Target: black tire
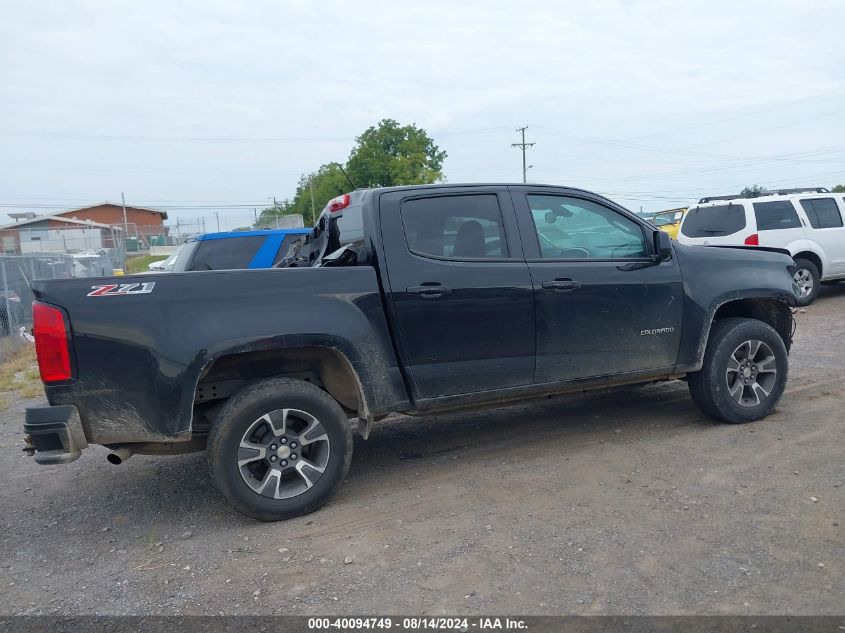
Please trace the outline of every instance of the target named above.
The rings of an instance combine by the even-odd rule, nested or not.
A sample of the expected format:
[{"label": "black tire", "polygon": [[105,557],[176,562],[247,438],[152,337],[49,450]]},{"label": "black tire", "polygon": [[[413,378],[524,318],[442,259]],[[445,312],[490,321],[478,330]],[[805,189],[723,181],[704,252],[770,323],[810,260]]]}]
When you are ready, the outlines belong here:
[{"label": "black tire", "polygon": [[[346,415],[337,402],[324,391],[304,381],[286,378],[274,378],[252,384],[231,397],[222,408],[210,432],[207,449],[210,472],[215,485],[228,502],[243,514],[262,521],[277,521],[307,514],[318,509],[328,501],[347,474],[351,461],[353,442],[351,428]],[[313,479],[313,483],[303,491],[286,498],[274,498],[282,492],[282,482],[293,490],[298,486],[306,486]],[[259,434],[262,442],[275,441],[278,451],[267,444],[263,453],[256,449],[242,448],[242,440],[257,446]],[[297,432],[295,426],[308,425],[309,415],[323,428],[317,428],[318,439],[301,427]],[[263,495],[250,486],[260,486],[262,467],[268,474],[275,468],[279,474],[265,475]],[[318,446],[325,463],[318,464],[307,459]],[[312,440],[308,445],[297,446],[294,440],[301,437]],[[303,464],[313,464],[324,468],[321,474],[314,468]],[[282,436],[273,430],[273,425],[284,428]],[[289,452],[283,455],[282,438]],[[248,461],[248,465],[239,465],[239,460]],[[255,428],[247,439],[244,434]],[[272,465],[269,460],[276,457]]]},{"label": "black tire", "polygon": [[820,273],[817,267],[812,261],[802,258],[794,259],[796,268],[795,278],[797,282],[800,277],[804,279],[811,285],[808,292],[800,294],[797,300],[797,306],[806,306],[812,303],[818,295],[820,288]]},{"label": "black tire", "polygon": [[[788,356],[783,340],[771,326],[759,320],[742,318],[732,318],[715,322],[711,329],[701,370],[687,375],[690,393],[695,404],[708,416],[719,421],[730,423],[743,423],[763,418],[771,412],[783,393],[788,375]],[[765,361],[765,373],[757,373],[764,363],[756,364],[753,359],[748,362],[748,370],[755,373],[746,379],[755,381],[749,386],[743,386],[745,361],[739,363],[740,371],[733,370],[735,358],[742,357],[740,346],[753,341],[761,341],[766,347],[758,348],[757,358],[770,352],[776,372],[771,380],[771,361]],[[760,401],[756,404],[751,404],[754,398]],[[768,395],[759,397],[767,389]],[[737,395],[744,403],[737,402]]]}]

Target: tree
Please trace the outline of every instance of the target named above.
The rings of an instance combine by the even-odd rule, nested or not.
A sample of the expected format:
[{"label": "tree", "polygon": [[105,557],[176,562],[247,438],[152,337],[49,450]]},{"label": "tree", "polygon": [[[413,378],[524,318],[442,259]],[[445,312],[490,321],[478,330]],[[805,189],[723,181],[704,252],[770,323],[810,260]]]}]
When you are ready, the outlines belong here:
[{"label": "tree", "polygon": [[[336,163],[323,165],[315,172],[302,175],[292,200],[286,200],[274,207],[264,209],[259,218],[259,225],[278,217],[293,214],[302,215],[304,222],[306,226],[312,225],[328,201],[341,194],[350,191],[351,186]],[[313,193],[313,208],[312,205],[312,191]]]},{"label": "tree", "polygon": [[372,126],[357,138],[357,146],[353,149],[347,164],[347,171],[357,187],[370,187],[433,183],[443,180],[442,164],[447,154],[439,148],[423,129],[417,127],[413,124],[401,126],[393,119],[384,119],[376,126]]},{"label": "tree", "polygon": [[740,195],[743,197],[757,197],[767,192],[766,188],[760,185],[755,184],[750,187],[746,187],[742,190]]},{"label": "tree", "polygon": [[840,184],[833,187],[831,190],[834,193],[845,193],[845,185]]},{"label": "tree", "polygon": [[384,119],[376,126],[371,127],[358,137],[345,168],[355,186],[351,185],[338,163],[323,164],[316,172],[302,175],[292,200],[288,200],[262,211],[258,223],[263,224],[283,215],[296,214],[302,215],[306,226],[312,225],[329,200],[354,188],[434,183],[443,179],[442,165],[447,153],[439,149],[424,130],[413,125],[400,126],[394,119]]}]

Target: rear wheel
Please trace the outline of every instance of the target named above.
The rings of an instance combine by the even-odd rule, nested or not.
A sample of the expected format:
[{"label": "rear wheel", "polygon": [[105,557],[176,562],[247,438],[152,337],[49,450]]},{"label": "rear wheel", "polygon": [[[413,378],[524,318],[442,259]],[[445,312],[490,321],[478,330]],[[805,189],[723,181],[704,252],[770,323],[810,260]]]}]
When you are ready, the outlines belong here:
[{"label": "rear wheel", "polygon": [[764,322],[752,319],[734,318],[715,322],[711,329],[703,365],[700,371],[688,375],[688,383],[691,395],[697,406],[708,416],[723,422],[740,423],[761,419],[770,413],[783,393],[788,375],[788,358],[783,340],[773,328]]},{"label": "rear wheel", "polygon": [[794,260],[797,269],[793,277],[794,283],[798,286],[799,294],[797,302],[799,306],[806,306],[813,302],[818,294],[820,286],[820,272],[814,263],[806,259],[799,258]]},{"label": "rear wheel", "polygon": [[278,378],[255,383],[235,395],[223,406],[209,436],[208,457],[212,477],[217,488],[236,509],[249,516],[264,521],[282,520],[312,512],[326,503],[347,474],[351,459],[353,443],[351,429],[346,415],[337,402],[321,389],[301,380]]}]

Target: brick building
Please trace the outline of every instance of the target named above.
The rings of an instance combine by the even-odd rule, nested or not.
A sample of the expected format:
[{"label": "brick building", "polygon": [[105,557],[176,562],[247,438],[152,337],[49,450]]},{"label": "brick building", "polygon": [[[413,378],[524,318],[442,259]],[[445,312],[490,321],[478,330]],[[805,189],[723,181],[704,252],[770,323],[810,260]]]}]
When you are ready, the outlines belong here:
[{"label": "brick building", "polygon": [[[166,228],[163,226],[168,214],[164,211],[149,208],[126,205],[126,214],[127,234],[129,238],[136,237],[148,247],[151,236],[166,236]],[[106,202],[52,214],[52,217],[60,217],[81,220],[86,220],[107,225],[124,227],[123,208],[121,204]]]}]

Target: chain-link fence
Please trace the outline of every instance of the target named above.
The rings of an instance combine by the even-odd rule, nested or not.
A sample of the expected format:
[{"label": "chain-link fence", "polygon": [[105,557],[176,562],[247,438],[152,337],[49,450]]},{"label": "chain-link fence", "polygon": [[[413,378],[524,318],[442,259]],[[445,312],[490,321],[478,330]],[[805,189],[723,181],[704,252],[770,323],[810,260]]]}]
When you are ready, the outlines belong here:
[{"label": "chain-link fence", "polygon": [[256,228],[284,229],[289,228],[301,228],[305,226],[303,216],[298,214],[290,214],[282,216],[272,217],[256,223]]},{"label": "chain-link fence", "polygon": [[21,331],[28,333],[31,328],[31,309],[33,298],[29,283],[35,279],[58,279],[76,277],[90,277],[111,276],[115,268],[116,249],[99,249],[99,252],[83,251],[75,254],[45,253],[29,253],[21,255],[0,255],[0,359],[27,342]]},{"label": "chain-link fence", "polygon": [[13,226],[0,229],[0,244],[4,255],[34,256],[73,255],[80,264],[87,267],[88,263],[106,257],[110,259],[113,269],[123,268],[126,248],[122,227],[111,227],[107,225],[87,225],[53,226],[46,224],[29,225],[18,228]]}]

